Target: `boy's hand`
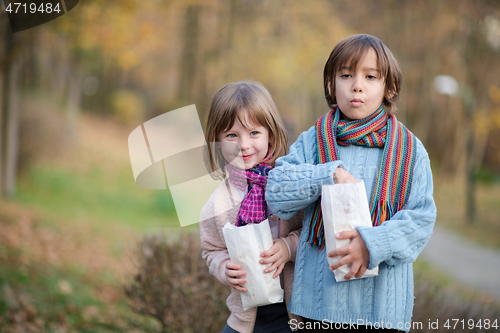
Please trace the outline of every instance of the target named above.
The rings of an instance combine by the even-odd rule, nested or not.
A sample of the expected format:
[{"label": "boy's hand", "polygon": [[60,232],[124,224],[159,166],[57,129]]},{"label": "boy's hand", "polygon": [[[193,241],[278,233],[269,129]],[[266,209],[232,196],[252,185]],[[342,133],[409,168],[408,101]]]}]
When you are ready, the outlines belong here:
[{"label": "boy's hand", "polygon": [[349,172],[340,167],[338,167],[335,171],[333,175],[333,180],[335,184],[350,183],[354,183],[358,182]]},{"label": "boy's hand", "polygon": [[363,276],[369,264],[369,252],[364,241],[357,230],[348,230],[336,234],[336,239],[349,239],[351,240],[349,244],[328,253],[328,257],[332,257],[341,256],[341,259],[338,260],[330,266],[330,270],[332,271],[346,264],[351,263],[351,270],[345,275],[344,280],[349,281],[354,275],[357,279]]},{"label": "boy's hand", "polygon": [[239,270],[241,269],[241,265],[235,263],[229,262],[226,263],[226,268],[225,272],[226,276],[226,280],[232,288],[233,288],[239,291],[246,292],[247,290],[241,285],[246,282],[246,278],[244,278],[246,274],[247,273],[243,270]]},{"label": "boy's hand", "polygon": [[279,276],[285,265],[289,261],[290,257],[289,251],[287,246],[284,240],[279,238],[273,240],[274,242],[273,246],[269,249],[261,253],[262,258],[260,261],[261,264],[267,264],[272,263],[272,265],[266,268],[264,271],[266,273],[276,270],[273,275],[273,279]]}]

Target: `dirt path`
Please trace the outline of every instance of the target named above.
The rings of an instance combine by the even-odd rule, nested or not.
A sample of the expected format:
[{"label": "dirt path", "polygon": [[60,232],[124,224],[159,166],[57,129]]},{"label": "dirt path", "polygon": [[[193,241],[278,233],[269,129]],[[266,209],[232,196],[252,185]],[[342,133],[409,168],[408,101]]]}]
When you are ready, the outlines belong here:
[{"label": "dirt path", "polygon": [[500,302],[500,250],[482,247],[472,242],[461,236],[451,232],[446,229],[436,226],[429,242],[420,256],[432,265],[463,284],[469,286],[486,293],[496,300]]}]

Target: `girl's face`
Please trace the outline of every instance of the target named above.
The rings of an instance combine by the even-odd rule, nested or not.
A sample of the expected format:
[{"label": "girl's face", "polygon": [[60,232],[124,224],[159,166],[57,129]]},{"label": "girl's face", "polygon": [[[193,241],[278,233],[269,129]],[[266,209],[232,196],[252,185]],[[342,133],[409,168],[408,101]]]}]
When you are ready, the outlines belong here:
[{"label": "girl's face", "polygon": [[354,72],[350,71],[348,67],[343,67],[336,73],[335,82],[335,89],[337,104],[345,117],[349,120],[357,120],[365,118],[374,113],[383,102],[385,89],[385,82],[379,70],[377,57],[374,50],[370,48],[362,59],[358,62],[357,67]]},{"label": "girl's face", "polygon": [[244,122],[249,126],[246,129],[236,117],[236,119],[232,128],[219,134],[218,138],[221,145],[222,154],[227,161],[238,168],[247,170],[254,167],[264,160],[267,154],[269,146],[269,131],[264,127],[251,121],[245,111],[242,111]]}]

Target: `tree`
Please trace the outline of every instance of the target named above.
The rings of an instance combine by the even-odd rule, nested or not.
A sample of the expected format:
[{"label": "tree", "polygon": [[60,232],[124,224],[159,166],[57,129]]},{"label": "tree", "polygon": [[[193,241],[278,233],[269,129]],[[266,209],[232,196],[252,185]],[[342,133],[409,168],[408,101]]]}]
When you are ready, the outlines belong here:
[{"label": "tree", "polygon": [[21,46],[26,41],[14,35],[5,19],[5,15],[0,15],[0,25],[0,34],[4,36],[0,48],[1,52],[0,65],[1,88],[0,123],[0,198],[4,196],[12,196],[15,191],[15,183],[17,171],[18,146],[19,128],[19,90],[22,60],[21,57]]}]

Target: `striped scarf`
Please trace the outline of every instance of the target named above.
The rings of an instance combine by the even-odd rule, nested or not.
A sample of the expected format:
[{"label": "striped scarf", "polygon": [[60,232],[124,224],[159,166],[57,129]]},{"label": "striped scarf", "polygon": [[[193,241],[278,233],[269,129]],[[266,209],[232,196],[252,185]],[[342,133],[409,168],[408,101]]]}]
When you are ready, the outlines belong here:
[{"label": "striped scarf", "polygon": [[[381,158],[376,181],[370,205],[371,214],[373,226],[378,226],[390,218],[398,211],[404,208],[409,197],[416,151],[416,138],[403,124],[398,121],[394,115],[387,116],[382,105],[379,109],[370,116],[361,120],[349,121],[339,120],[340,112],[338,108],[329,112],[318,119],[316,123],[318,154],[318,164],[339,160],[339,154],[337,144],[345,146],[353,144],[361,146],[383,148],[383,154]],[[316,245],[321,250],[324,246],[324,230],[321,209],[321,196],[316,203],[309,231],[308,243],[312,246]]]},{"label": "striped scarf", "polygon": [[226,167],[229,174],[229,181],[237,188],[246,194],[244,200],[242,201],[235,225],[238,226],[243,226],[249,223],[259,223],[267,219],[267,205],[265,199],[265,190],[267,182],[268,174],[272,167],[268,164],[263,162],[252,168],[247,170],[239,169],[228,163]]}]

